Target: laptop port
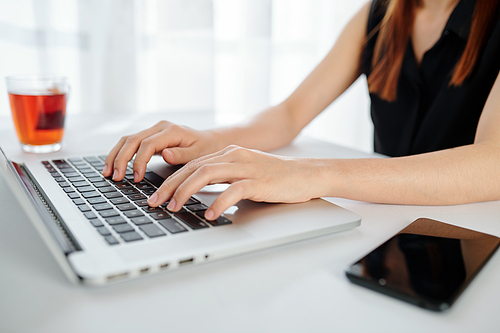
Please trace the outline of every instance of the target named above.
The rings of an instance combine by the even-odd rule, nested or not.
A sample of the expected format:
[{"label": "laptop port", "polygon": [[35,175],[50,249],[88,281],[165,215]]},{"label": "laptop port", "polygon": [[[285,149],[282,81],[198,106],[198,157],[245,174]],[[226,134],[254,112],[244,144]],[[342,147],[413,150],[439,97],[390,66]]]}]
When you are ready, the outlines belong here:
[{"label": "laptop port", "polygon": [[194,258],[191,258],[187,259],[179,261],[179,266],[180,266],[193,263],[194,262]]},{"label": "laptop port", "polygon": [[160,269],[164,269],[168,268],[169,264],[170,263],[166,263],[161,265],[160,264]]},{"label": "laptop port", "polygon": [[140,273],[143,274],[148,272],[149,270],[149,268],[144,268],[140,270]]}]

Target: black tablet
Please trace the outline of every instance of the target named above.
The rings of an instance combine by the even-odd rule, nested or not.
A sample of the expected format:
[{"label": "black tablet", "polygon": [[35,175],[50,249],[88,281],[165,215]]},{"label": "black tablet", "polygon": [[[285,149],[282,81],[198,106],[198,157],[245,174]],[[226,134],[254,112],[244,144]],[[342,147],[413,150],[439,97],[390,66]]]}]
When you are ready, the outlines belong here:
[{"label": "black tablet", "polygon": [[448,309],[496,250],[500,243],[500,238],[479,232],[455,226],[429,219],[422,218],[413,222],[407,227],[348,268],[346,274],[349,280],[355,283],[425,308],[437,311],[442,311]]}]

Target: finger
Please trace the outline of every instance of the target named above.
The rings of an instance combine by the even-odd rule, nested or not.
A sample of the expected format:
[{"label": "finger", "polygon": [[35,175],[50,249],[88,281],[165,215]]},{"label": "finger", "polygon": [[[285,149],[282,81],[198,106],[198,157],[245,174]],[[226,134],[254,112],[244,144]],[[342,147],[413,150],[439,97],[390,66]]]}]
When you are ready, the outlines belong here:
[{"label": "finger", "polygon": [[[222,150],[196,159],[191,161],[183,167],[167,178],[167,180],[160,187],[148,200],[148,204],[152,207],[158,206],[172,197],[176,188],[196,171],[204,165],[209,163],[213,164],[218,163],[233,162],[233,158],[226,153],[231,151],[230,147],[229,147]],[[178,206],[176,200],[170,202],[172,210],[173,208]],[[196,193],[199,189],[198,190],[192,193]],[[183,202],[187,201],[187,199]]]},{"label": "finger", "polygon": [[205,211],[205,218],[208,220],[214,220],[220,217],[222,213],[232,206],[236,204],[243,199],[247,199],[251,197],[254,190],[253,185],[254,184],[253,180],[247,179],[235,182],[229,186],[226,190],[219,195],[209,208]]},{"label": "finger", "polygon": [[177,147],[167,148],[162,150],[162,156],[164,160],[168,163],[172,165],[185,164],[194,159],[198,157],[200,153],[197,146],[194,145],[189,147]]},{"label": "finger", "polygon": [[172,145],[176,145],[180,144],[180,135],[176,135],[173,133],[167,133],[169,132],[164,130],[142,140],[136,153],[133,164],[134,178],[134,182],[138,182],[142,180],[144,176],[146,169],[147,164],[150,160],[152,156],[158,152],[162,151],[163,148]]},{"label": "finger", "polygon": [[232,182],[238,179],[244,175],[242,168],[233,164],[225,163],[209,163],[198,166],[184,166],[188,170],[172,176],[163,183],[156,193],[157,196],[152,195],[148,203],[152,206],[156,206],[170,199],[169,204],[167,208],[172,211],[178,211],[192,195],[205,186],[211,184]]},{"label": "finger", "polygon": [[127,137],[122,137],[119,141],[112,149],[107,156],[105,160],[105,165],[102,171],[102,175],[106,177],[110,177],[112,175],[113,171],[113,163],[116,157],[116,156],[124,144],[126,140]]},{"label": "finger", "polygon": [[174,212],[180,210],[186,202],[192,195],[200,190],[207,185],[226,183],[232,183],[242,179],[246,173],[244,169],[237,165],[228,163],[219,163],[217,164],[206,164],[202,166],[178,186],[171,198],[167,209]]},{"label": "finger", "polygon": [[147,138],[162,130],[161,126],[159,126],[160,122],[158,124],[152,127],[142,131],[134,135],[129,136],[125,137],[125,141],[121,147],[118,151],[115,157],[110,166],[113,170],[113,180],[118,181],[124,177],[128,163],[132,158],[138,149],[139,146],[142,141]]}]

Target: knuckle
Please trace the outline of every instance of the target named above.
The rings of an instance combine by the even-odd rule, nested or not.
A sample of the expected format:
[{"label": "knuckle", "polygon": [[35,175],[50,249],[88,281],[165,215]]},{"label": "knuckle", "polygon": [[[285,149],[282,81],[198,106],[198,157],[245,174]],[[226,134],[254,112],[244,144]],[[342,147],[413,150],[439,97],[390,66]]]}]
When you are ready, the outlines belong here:
[{"label": "knuckle", "polygon": [[125,136],[122,136],[119,141],[119,142],[123,143],[122,144],[126,142],[129,137],[129,135]]},{"label": "knuckle", "polygon": [[152,146],[154,145],[154,139],[150,137],[143,139],[140,144],[140,148],[144,149],[148,149]]},{"label": "knuckle", "polygon": [[120,165],[128,163],[124,157],[120,155],[118,155],[115,159],[114,161],[115,165]]},{"label": "knuckle", "polygon": [[214,166],[212,165],[205,164],[200,166],[199,165],[198,172],[203,175],[209,174],[214,171]]},{"label": "knuckle", "polygon": [[238,182],[231,185],[232,187],[233,185],[233,191],[238,194],[241,195],[243,195],[247,190],[247,184],[244,182]]},{"label": "knuckle", "polygon": [[170,182],[164,181],[161,185],[158,190],[159,193],[170,193],[172,190],[172,186],[168,183]]},{"label": "knuckle", "polygon": [[185,167],[188,171],[192,172],[196,170],[200,167],[200,161],[198,159],[188,162],[185,166]]},{"label": "knuckle", "polygon": [[127,136],[125,139],[125,144],[135,144],[137,141],[137,139],[135,135],[130,135],[132,136]]},{"label": "knuckle", "polygon": [[163,120],[159,121],[156,125],[158,127],[164,128],[169,126],[170,124],[171,123],[165,120]]}]

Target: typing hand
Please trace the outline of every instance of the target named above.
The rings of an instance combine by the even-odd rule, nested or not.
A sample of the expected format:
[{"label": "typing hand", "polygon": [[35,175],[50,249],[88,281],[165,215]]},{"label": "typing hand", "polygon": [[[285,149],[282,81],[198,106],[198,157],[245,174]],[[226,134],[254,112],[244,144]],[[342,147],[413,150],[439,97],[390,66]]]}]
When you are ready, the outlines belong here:
[{"label": "typing hand", "polygon": [[209,184],[224,183],[231,184],[225,191],[221,193],[205,213],[205,219],[212,220],[218,218],[224,211],[242,199],[248,199],[261,202],[304,202],[316,197],[311,194],[316,189],[313,180],[314,172],[313,159],[288,158],[234,146],[229,146],[221,151],[193,160],[168,178],[150,198],[148,202],[150,206],[156,207],[169,200],[168,209],[175,212],[181,209],[190,196]]},{"label": "typing hand", "polygon": [[138,182],[143,179],[147,164],[154,154],[160,153],[166,162],[170,164],[184,164],[193,159],[215,151],[216,152],[214,134],[208,131],[198,131],[185,127],[176,125],[166,121],[161,121],[150,128],[133,135],[122,137],[108,155],[102,173],[106,177],[111,177],[116,181],[122,180],[125,175],[128,162],[135,156],[133,167],[134,173],[134,181]]}]

